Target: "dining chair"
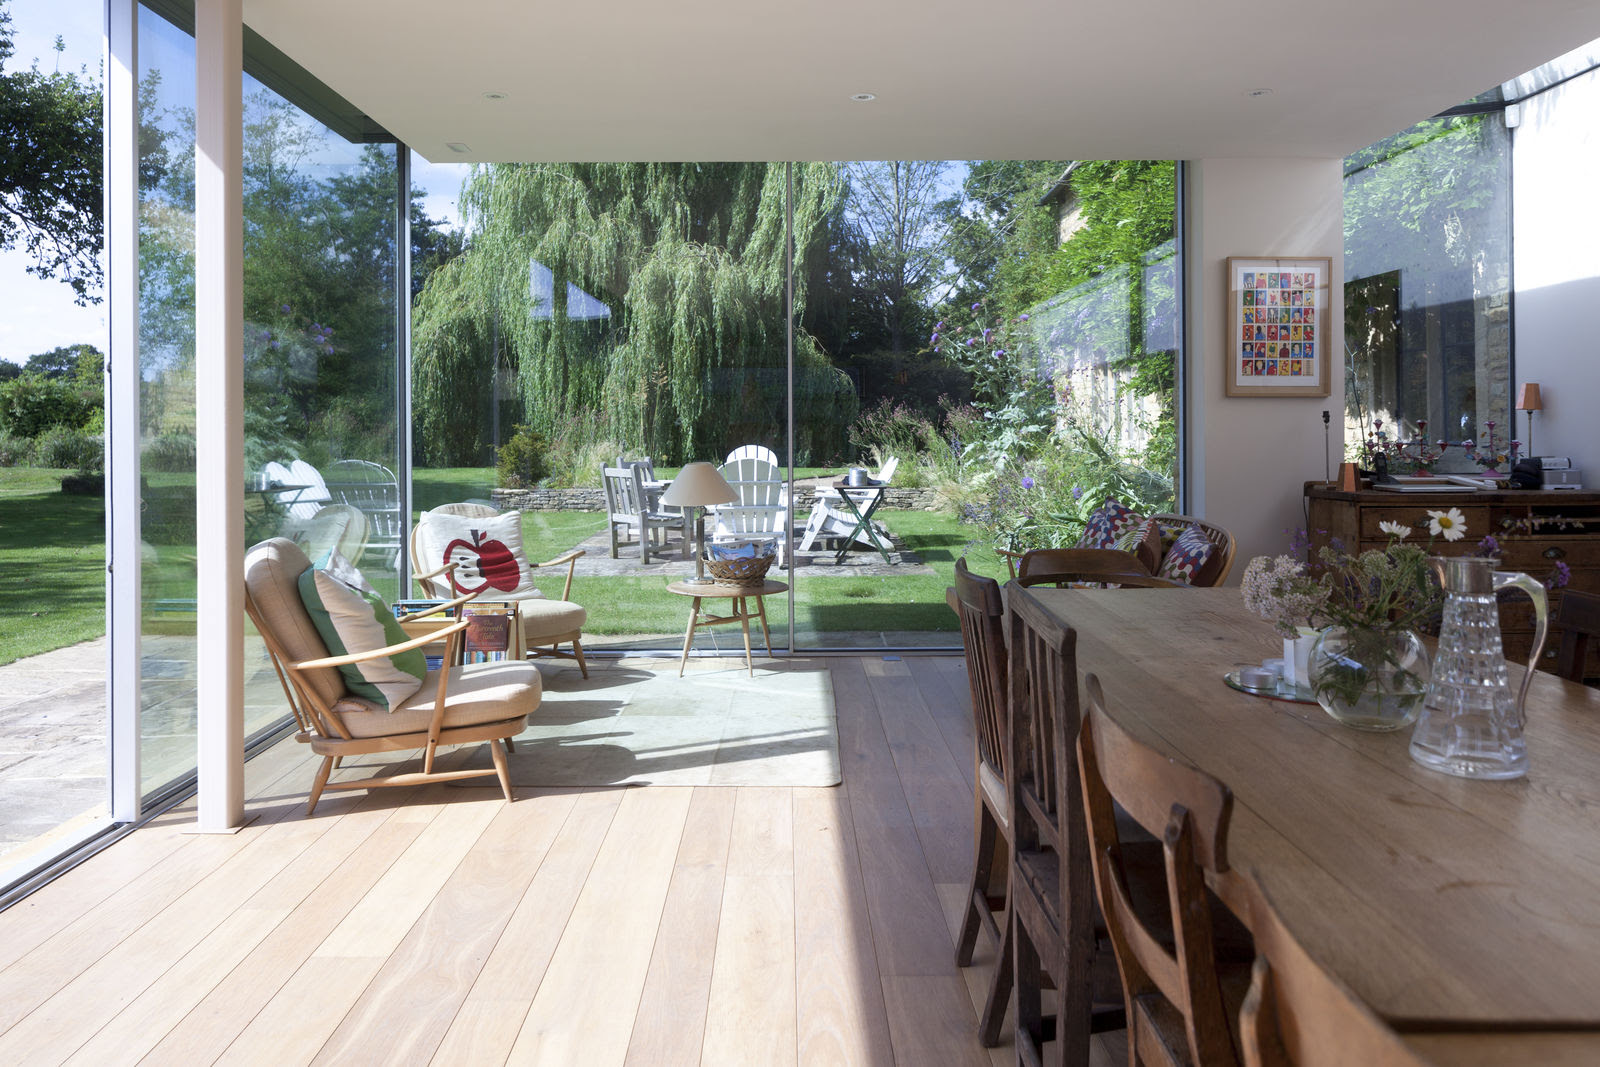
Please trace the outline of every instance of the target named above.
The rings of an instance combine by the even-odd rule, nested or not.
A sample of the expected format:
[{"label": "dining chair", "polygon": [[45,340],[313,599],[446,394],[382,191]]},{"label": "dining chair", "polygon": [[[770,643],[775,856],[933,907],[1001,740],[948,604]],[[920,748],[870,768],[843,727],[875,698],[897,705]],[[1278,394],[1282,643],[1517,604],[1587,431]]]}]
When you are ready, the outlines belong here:
[{"label": "dining chair", "polygon": [[1565,588],[1561,593],[1561,599],[1551,624],[1562,633],[1557,655],[1556,673],[1566,679],[1582,683],[1585,677],[1585,667],[1592,637],[1600,634],[1600,595]]},{"label": "dining chair", "polygon": [[[1120,969],[1127,1016],[1130,1063],[1183,1063],[1209,1066],[1239,1063],[1234,1027],[1249,978],[1243,960],[1219,972],[1212,906],[1205,875],[1228,871],[1226,844],[1233,794],[1213,776],[1165,756],[1135,738],[1107,713],[1099,679],[1092,673],[1085,678],[1086,710],[1077,738],[1077,755],[1097,894]],[[1161,839],[1165,871],[1165,900],[1159,903],[1135,897],[1117,823],[1117,804],[1133,822]]]},{"label": "dining chair", "polygon": [[[956,950],[956,962],[961,968],[970,965],[981,925],[995,937],[998,948],[990,989],[979,1023],[980,1043],[985,1047],[997,1046],[1013,983],[1013,947],[1010,914],[1009,872],[1011,836],[1005,767],[1008,723],[1007,706],[1008,695],[1005,638],[1005,610],[999,585],[994,579],[971,573],[963,557],[955,563],[955,585],[946,591],[946,601],[960,619],[975,738],[975,775],[974,780],[975,858]],[[997,889],[1001,904],[997,910],[992,903]]]},{"label": "dining chair", "polygon": [[1240,1012],[1241,1051],[1246,1067],[1338,1067],[1345,1064],[1359,1064],[1363,1067],[1421,1067],[1427,1061],[1409,1049],[1395,1032],[1337,978],[1316,962],[1288,930],[1258,880],[1251,906],[1251,925],[1258,954],[1252,970],[1252,981]]},{"label": "dining chair", "polygon": [[[1126,1023],[1110,951],[1101,951],[1096,934],[1097,919],[1077,763],[1071,754],[1079,717],[1074,630],[1049,614],[1029,592],[1013,584],[1007,588],[1009,724],[1005,763],[1012,849],[1008,878],[1016,1012],[1015,1044],[1019,1062],[1036,1065],[1087,1062],[1090,1032],[1121,1028]],[[1053,1030],[1044,1010],[1046,978],[1060,994]]]}]

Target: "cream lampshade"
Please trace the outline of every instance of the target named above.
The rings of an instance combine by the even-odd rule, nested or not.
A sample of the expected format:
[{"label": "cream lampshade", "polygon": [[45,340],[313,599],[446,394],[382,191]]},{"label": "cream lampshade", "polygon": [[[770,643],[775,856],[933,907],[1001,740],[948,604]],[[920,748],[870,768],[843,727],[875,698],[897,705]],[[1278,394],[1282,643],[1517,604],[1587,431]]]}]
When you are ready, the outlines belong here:
[{"label": "cream lampshade", "polygon": [[1542,397],[1539,383],[1533,382],[1527,382],[1522,385],[1515,409],[1528,412],[1528,446],[1526,455],[1531,458],[1535,456],[1533,445],[1532,431],[1534,412],[1542,411]]},{"label": "cream lampshade", "polygon": [[[664,506],[702,509],[710,505],[739,502],[739,495],[714,465],[704,461],[696,461],[686,465],[673,480],[660,499]],[[711,581],[704,576],[704,548],[703,511],[696,511],[696,584],[706,584]]]}]

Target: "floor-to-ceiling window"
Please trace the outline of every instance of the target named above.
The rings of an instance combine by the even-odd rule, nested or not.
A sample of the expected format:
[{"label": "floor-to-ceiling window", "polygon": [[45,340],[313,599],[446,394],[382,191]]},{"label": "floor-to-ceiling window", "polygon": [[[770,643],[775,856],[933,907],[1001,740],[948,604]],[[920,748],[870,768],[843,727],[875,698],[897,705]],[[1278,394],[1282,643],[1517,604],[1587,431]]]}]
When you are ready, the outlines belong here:
[{"label": "floor-to-ceiling window", "polygon": [[102,167],[102,5],[96,0],[6,0],[0,4],[0,108],[6,116],[4,159],[0,159],[0,575],[0,817],[0,869],[20,873],[109,817],[105,631],[104,364],[107,343],[101,247]]},{"label": "floor-to-ceiling window", "polygon": [[1505,454],[1514,435],[1509,417],[1512,364],[1510,136],[1496,91],[1477,101],[1484,109],[1428,119],[1346,159],[1345,243],[1346,441],[1359,451],[1369,442],[1424,441],[1400,457],[1403,467],[1419,461],[1449,472],[1500,466],[1489,458]]},{"label": "floor-to-ceiling window", "polygon": [[[247,47],[244,107],[245,486],[240,487],[248,544],[272,536],[290,537],[315,559],[335,550],[347,556],[383,594],[396,596],[404,528],[399,480],[397,280],[399,265],[399,154],[391,140],[329,125],[288,98],[250,75],[252,51]],[[194,157],[194,40],[182,14],[141,8],[139,21],[141,130],[140,305],[142,536],[145,541],[141,774],[147,793],[192,773],[195,766],[195,545],[195,530]],[[269,727],[286,714],[283,697],[257,640],[248,638],[247,734]]]},{"label": "floor-to-ceiling window", "polygon": [[[417,508],[478,496],[525,508],[524,539],[546,557],[584,546],[573,597],[589,608],[589,646],[676,646],[685,608],[665,591],[674,558],[642,563],[637,545],[613,549],[598,496],[602,466],[624,456],[653,459],[658,477],[745,444],[773,448],[791,479],[786,516],[795,544],[792,566],[772,571],[792,586],[796,647],[950,646],[958,638],[943,596],[958,556],[985,573],[1005,573],[1007,553],[1073,542],[1092,509],[1111,496],[1145,510],[1168,510],[1177,499],[1177,166],[1171,162],[848,161],[794,164],[788,201],[784,164],[512,164],[469,167],[417,163],[429,190],[427,221],[412,239],[419,286],[413,325]],[[894,464],[889,490],[845,503],[829,490],[853,467],[873,476]],[[789,459],[787,321],[792,327],[793,471]],[[793,229],[793,258],[786,264],[779,239],[786,223]],[[509,455],[537,460],[520,470],[494,461]]]}]

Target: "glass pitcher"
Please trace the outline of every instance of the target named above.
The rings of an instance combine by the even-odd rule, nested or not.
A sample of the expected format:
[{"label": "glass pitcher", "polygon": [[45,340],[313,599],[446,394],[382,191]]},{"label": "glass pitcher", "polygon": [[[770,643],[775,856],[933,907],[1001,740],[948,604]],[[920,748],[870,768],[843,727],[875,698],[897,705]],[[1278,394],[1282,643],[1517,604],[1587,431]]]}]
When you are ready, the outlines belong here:
[{"label": "glass pitcher", "polygon": [[[1411,758],[1431,769],[1461,777],[1483,779],[1512,779],[1527,773],[1527,754],[1523,731],[1523,703],[1547,635],[1548,606],[1545,588],[1527,574],[1495,571],[1498,559],[1471,557],[1433,557],[1430,562],[1441,582],[1445,595],[1441,633],[1431,676],[1410,745]],[[1525,592],[1534,602],[1536,626],[1532,652],[1520,689],[1512,694],[1503,652],[1496,593],[1510,586]]]}]

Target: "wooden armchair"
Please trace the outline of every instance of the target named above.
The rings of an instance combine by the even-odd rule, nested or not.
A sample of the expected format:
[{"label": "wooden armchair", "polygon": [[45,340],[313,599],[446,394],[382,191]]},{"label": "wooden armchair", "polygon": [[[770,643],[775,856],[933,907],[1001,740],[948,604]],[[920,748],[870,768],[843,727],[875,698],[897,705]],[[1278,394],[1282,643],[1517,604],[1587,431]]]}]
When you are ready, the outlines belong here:
[{"label": "wooden armchair", "polygon": [[[664,549],[669,532],[676,530],[681,537],[682,559],[690,558],[691,527],[688,516],[681,511],[668,510],[652,503],[646,487],[644,473],[637,464],[624,467],[602,467],[601,472],[607,507],[607,521],[611,544],[610,558],[619,558],[619,545],[636,537],[640,546],[641,562],[648,564],[653,545],[657,540]],[[657,548],[657,555],[665,554]]]},{"label": "wooden armchair", "polygon": [[1600,634],[1600,595],[1565,588],[1551,624],[1560,632],[1556,673],[1566,679],[1580,683],[1584,681],[1591,638]]},{"label": "wooden armchair", "polygon": [[[510,587],[506,577],[500,585],[477,590],[484,601],[508,601],[517,605],[511,631],[511,651],[517,660],[527,656],[571,659],[577,662],[585,679],[588,675],[580,637],[587,615],[585,608],[570,599],[576,560],[586,553],[577,548],[538,564],[525,559],[520,538],[520,516],[507,523],[503,520],[517,513],[500,513],[490,506],[470,503],[444,504],[421,515],[411,533],[412,564],[421,571],[413,577],[426,598],[448,599],[467,591],[451,573],[452,546],[458,544],[449,531],[465,519],[498,520],[516,537],[500,542],[522,580]],[[531,582],[534,571],[551,570],[566,565],[562,596],[559,600],[548,597]],[[560,649],[563,644],[571,644],[571,652]]]},{"label": "wooden armchair", "polygon": [[[1232,534],[1222,527],[1196,517],[1163,512],[1140,519],[1140,523],[1153,525],[1149,546],[1133,551],[1116,548],[1081,547],[1034,550],[1019,557],[1007,552],[1008,563],[1019,583],[1025,585],[1049,584],[1058,585],[1081,584],[1145,587],[1214,586],[1222,584],[1230,573],[1237,545]],[[1200,539],[1210,545],[1210,556],[1189,577],[1169,566],[1171,550],[1186,537]],[[1158,536],[1161,543],[1159,552],[1155,547]]]},{"label": "wooden armchair", "polygon": [[[312,562],[288,539],[275,538],[252,547],[244,563],[246,612],[264,641],[299,729],[295,738],[323,758],[310,790],[307,813],[312,814],[324,789],[363,789],[497,775],[507,802],[513,799],[505,756],[500,746],[525,728],[527,717],[541,702],[541,683],[537,668],[525,663],[507,662],[447,667],[429,672],[420,690],[392,710],[378,709],[352,697],[338,668],[420,647],[441,638],[450,643],[449,663],[467,625],[465,618],[434,633],[391,646],[331,656],[302,601],[297,582]],[[422,771],[329,782],[330,773],[342,757],[414,749],[423,750]],[[493,768],[436,772],[436,753],[440,746],[490,741]]]}]

